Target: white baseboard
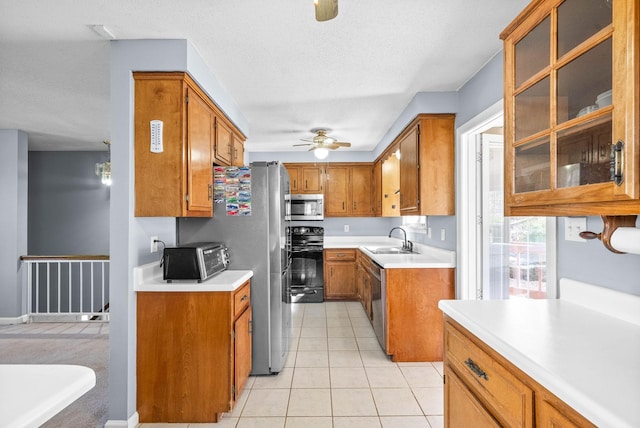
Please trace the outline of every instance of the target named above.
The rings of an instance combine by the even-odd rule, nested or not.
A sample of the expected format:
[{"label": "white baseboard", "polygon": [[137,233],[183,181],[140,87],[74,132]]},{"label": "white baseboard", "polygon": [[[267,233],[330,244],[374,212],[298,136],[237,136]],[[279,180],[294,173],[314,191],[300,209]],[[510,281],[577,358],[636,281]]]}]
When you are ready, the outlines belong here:
[{"label": "white baseboard", "polygon": [[0,325],[10,325],[26,323],[29,321],[29,315],[25,314],[18,317],[0,317]]},{"label": "white baseboard", "polygon": [[139,413],[135,412],[127,421],[121,420],[108,420],[104,427],[107,428],[135,428],[139,423]]}]

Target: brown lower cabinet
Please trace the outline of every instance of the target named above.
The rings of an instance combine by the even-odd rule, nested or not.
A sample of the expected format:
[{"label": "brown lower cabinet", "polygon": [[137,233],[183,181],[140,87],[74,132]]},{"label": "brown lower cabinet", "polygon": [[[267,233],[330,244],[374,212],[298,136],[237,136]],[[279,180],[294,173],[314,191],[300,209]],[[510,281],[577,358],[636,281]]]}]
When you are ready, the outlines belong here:
[{"label": "brown lower cabinet", "polygon": [[455,276],[453,268],[393,268],[384,270],[383,280],[386,291],[386,353],[396,362],[442,361],[443,353],[442,335],[443,315],[437,306],[441,299],[455,299]]},{"label": "brown lower cabinet", "polygon": [[356,300],[358,297],[355,280],[356,260],[356,249],[328,249],[324,251],[324,297],[328,300]]},{"label": "brown lower cabinet", "polygon": [[222,413],[231,411],[251,371],[251,325],[250,282],[248,281],[234,291],[226,292],[137,292],[137,408],[141,422],[218,422]]},{"label": "brown lower cabinet", "polygon": [[444,331],[444,344],[445,348],[444,361],[445,386],[444,391],[445,419],[445,428],[469,427],[530,427],[561,428],[596,427],[588,421],[485,344],[472,334],[449,318],[445,316]]}]

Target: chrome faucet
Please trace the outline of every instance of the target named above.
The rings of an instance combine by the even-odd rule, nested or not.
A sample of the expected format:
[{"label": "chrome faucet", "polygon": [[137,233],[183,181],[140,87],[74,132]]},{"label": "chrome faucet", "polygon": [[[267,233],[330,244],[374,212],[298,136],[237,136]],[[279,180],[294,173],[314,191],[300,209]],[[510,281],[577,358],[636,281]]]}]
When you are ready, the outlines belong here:
[{"label": "chrome faucet", "polygon": [[407,236],[406,232],[403,228],[399,227],[393,227],[390,231],[388,237],[391,238],[392,232],[397,229],[402,231],[404,236],[404,242],[402,248],[404,250],[413,251],[413,244],[411,241],[407,240]]}]

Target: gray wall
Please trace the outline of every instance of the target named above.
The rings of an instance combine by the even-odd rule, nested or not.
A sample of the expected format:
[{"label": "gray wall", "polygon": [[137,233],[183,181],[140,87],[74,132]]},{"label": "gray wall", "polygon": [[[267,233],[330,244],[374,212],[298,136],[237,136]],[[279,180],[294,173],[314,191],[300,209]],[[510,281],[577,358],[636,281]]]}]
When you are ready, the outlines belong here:
[{"label": "gray wall", "polygon": [[27,199],[28,175],[28,141],[27,134],[21,131],[13,130],[0,130],[0,202],[2,207],[0,214],[0,319],[5,318],[13,322],[25,313],[26,305],[26,295],[22,289],[20,256],[27,254],[27,216],[28,204]]},{"label": "gray wall", "polygon": [[[632,254],[618,254],[608,251],[599,240],[592,240],[584,242],[566,241],[564,230],[566,217],[559,217],[558,222],[557,248],[558,254],[558,263],[557,268],[558,278],[569,278],[599,285],[635,295],[640,295],[640,255]],[[601,217],[587,217],[587,230],[599,233],[603,230],[603,223]]]},{"label": "gray wall", "polygon": [[100,178],[95,175],[95,163],[107,161],[107,152],[45,152],[31,151],[29,155],[29,174],[28,255],[84,255],[109,254],[109,207],[110,187],[101,183]]}]

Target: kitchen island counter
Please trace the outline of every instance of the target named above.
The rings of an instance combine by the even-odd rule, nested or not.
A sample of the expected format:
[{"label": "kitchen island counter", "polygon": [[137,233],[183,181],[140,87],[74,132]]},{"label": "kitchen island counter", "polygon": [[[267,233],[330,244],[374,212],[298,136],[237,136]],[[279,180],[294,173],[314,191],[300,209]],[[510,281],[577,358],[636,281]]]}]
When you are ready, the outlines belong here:
[{"label": "kitchen island counter", "polygon": [[603,427],[640,427],[640,330],[640,326],[572,302],[563,300],[514,300],[475,301],[440,301],[439,307],[444,313],[508,360],[530,377],[593,423]]},{"label": "kitchen island counter", "polygon": [[141,292],[202,292],[233,291],[242,285],[253,276],[253,271],[249,270],[228,270],[221,272],[206,280],[200,283],[194,280],[179,281],[175,280],[168,284],[163,278],[162,269],[157,262],[154,262],[134,268],[134,291]]},{"label": "kitchen island counter", "polygon": [[376,236],[352,236],[344,237],[324,236],[324,249],[353,248],[358,248],[379,265],[385,269],[398,268],[454,268],[456,264],[456,254],[454,251],[446,250],[430,246],[414,243],[414,247],[418,253],[410,254],[376,254],[368,250],[368,248],[389,247],[397,247],[402,246],[402,240],[391,238]]}]

